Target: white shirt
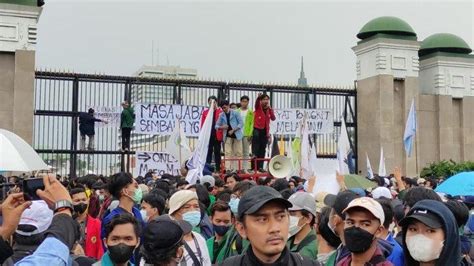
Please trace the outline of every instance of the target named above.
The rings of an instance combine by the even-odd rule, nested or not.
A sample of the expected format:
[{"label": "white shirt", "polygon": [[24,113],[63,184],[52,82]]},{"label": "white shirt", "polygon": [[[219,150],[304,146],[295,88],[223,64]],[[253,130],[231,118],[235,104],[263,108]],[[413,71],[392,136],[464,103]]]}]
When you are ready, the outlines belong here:
[{"label": "white shirt", "polygon": [[[196,247],[194,240],[188,241],[186,241],[186,242],[194,253],[197,259],[200,260],[202,266],[211,266],[212,264],[210,259],[209,252],[207,247],[206,240],[199,234],[195,232],[192,232],[193,235],[197,242],[201,254],[199,255],[198,249]],[[185,249],[184,252],[184,260],[186,261],[186,265],[192,266],[193,264],[194,266],[193,261],[191,257]]]}]

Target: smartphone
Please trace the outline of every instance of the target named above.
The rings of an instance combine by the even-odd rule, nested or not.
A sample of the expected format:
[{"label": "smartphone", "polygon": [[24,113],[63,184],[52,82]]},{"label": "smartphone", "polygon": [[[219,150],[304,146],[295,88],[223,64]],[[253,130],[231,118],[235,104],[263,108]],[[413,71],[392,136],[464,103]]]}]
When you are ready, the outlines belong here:
[{"label": "smartphone", "polygon": [[44,188],[43,179],[41,178],[34,178],[32,179],[25,179],[24,178],[22,187],[23,189],[25,200],[41,200],[37,194],[36,195],[36,191],[39,189],[44,190],[45,186]]}]

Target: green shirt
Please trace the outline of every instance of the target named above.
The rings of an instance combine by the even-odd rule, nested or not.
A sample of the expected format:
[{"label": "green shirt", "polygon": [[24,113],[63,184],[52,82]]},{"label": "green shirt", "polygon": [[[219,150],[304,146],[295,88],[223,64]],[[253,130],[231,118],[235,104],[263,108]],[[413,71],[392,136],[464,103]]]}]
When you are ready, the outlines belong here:
[{"label": "green shirt", "polygon": [[134,109],[131,107],[127,107],[129,108],[124,108],[121,114],[121,125],[120,123],[121,128],[133,128],[135,120],[135,116]]},{"label": "green shirt", "polygon": [[[246,251],[250,244],[249,240],[242,239],[237,231],[233,225],[228,231],[224,237],[219,245],[219,251],[210,253],[211,254],[216,253],[215,263],[221,263],[227,258],[238,255],[242,254]],[[239,245],[241,250],[239,251]],[[211,262],[213,259],[211,257]]]},{"label": "green shirt", "polygon": [[[254,116],[254,114],[252,110],[251,109],[247,109],[247,113],[245,119],[243,129],[243,133],[244,137],[251,137],[253,134]],[[240,107],[238,110],[239,114],[242,111]]]},{"label": "green shirt", "polygon": [[[292,237],[288,239],[287,245],[290,250],[290,251],[299,253],[301,255],[310,259],[317,260],[318,246],[316,235],[315,232],[312,228],[311,230],[302,241],[298,244],[297,245],[293,245],[294,240],[296,236],[292,236]],[[304,246],[300,246],[302,243]]]}]

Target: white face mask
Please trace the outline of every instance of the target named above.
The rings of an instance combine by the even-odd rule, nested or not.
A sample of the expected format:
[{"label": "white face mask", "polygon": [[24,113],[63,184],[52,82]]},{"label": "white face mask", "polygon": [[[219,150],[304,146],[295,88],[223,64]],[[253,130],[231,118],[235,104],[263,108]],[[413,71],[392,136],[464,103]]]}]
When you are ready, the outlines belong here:
[{"label": "white face mask", "polygon": [[146,210],[142,209],[141,211],[140,209],[141,218],[142,216],[143,221],[147,222],[148,220],[148,218]]},{"label": "white face mask", "polygon": [[442,250],[444,246],[444,241],[440,242],[431,239],[427,237],[422,234],[417,234],[413,236],[406,236],[406,244],[412,258],[419,262],[429,262],[438,259]]},{"label": "white face mask", "polygon": [[298,226],[298,225],[300,218],[296,216],[291,216],[290,214],[289,225],[289,237],[296,235],[296,234],[303,228]]}]

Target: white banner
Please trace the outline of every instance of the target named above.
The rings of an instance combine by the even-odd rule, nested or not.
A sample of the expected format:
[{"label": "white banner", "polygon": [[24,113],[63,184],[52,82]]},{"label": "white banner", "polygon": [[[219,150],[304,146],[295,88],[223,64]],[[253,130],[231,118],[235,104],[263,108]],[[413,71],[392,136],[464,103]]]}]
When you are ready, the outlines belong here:
[{"label": "white banner", "polygon": [[191,136],[195,137],[199,135],[200,127],[200,121],[202,113],[205,107],[201,106],[185,105],[148,104],[137,103],[135,105],[135,113],[136,117],[135,122],[135,133],[158,135],[170,135],[173,131],[177,119],[179,120],[186,136]]},{"label": "white banner", "polygon": [[119,127],[120,125],[120,121],[121,113],[122,109],[121,106],[87,106],[86,111],[90,109],[90,108],[94,109],[94,117],[108,122],[107,124],[105,123],[95,123],[95,126],[100,127]]},{"label": "white banner", "polygon": [[166,173],[174,175],[179,175],[180,167],[179,162],[171,155],[167,153],[163,152],[140,151],[136,151],[135,158],[135,166],[134,177],[143,176],[151,170],[155,172],[160,176]]},{"label": "white banner", "polygon": [[333,133],[334,122],[332,110],[328,109],[277,109],[273,111],[275,112],[276,120],[270,123],[270,133],[278,135],[295,135],[297,130],[303,119],[304,114],[306,111],[308,115],[307,120],[308,134],[326,134]]}]

